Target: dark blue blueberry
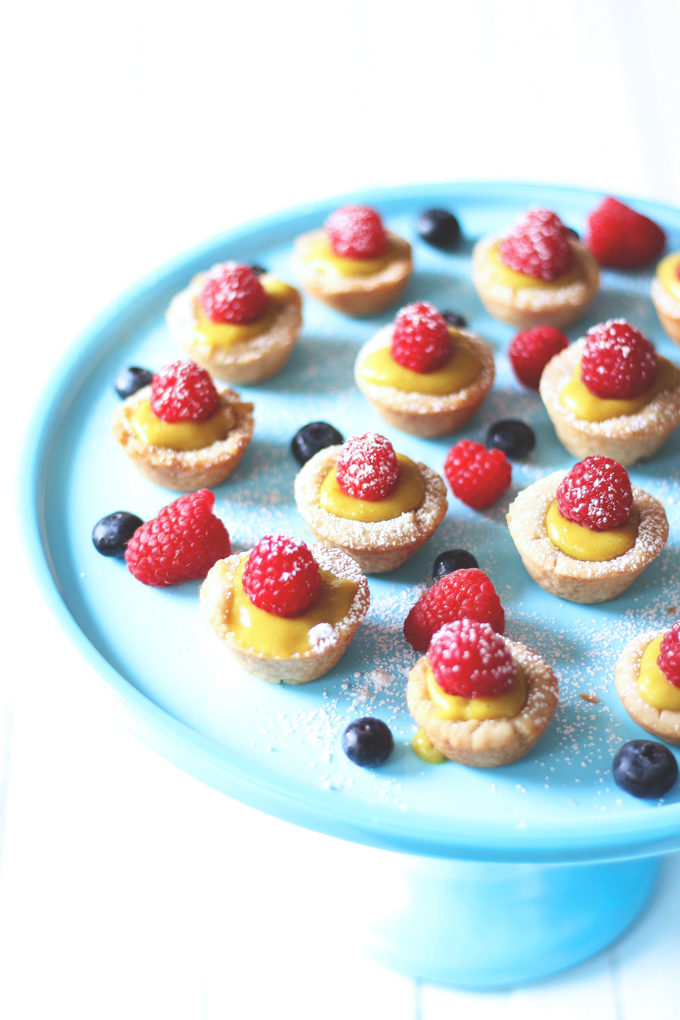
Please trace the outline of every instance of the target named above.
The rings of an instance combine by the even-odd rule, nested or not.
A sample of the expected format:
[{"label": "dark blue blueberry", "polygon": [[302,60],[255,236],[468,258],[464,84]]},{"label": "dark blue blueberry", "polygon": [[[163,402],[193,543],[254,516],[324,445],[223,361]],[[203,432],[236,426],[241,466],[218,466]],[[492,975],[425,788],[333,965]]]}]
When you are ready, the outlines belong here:
[{"label": "dark blue blueberry", "polygon": [[418,233],[422,240],[433,246],[450,252],[458,246],[461,235],[460,224],[454,215],[447,210],[436,208],[424,211],[419,217],[417,227]]},{"label": "dark blue blueberry", "polygon": [[256,264],[252,264],[250,267],[251,271],[258,277],[267,273],[269,271],[260,265]]},{"label": "dark blue blueberry", "polygon": [[364,767],[373,767],[383,764],[393,751],[394,745],[393,737],[390,729],[383,721],[372,717],[363,717],[349,724],[342,735],[342,748],[346,755],[354,764]]},{"label": "dark blue blueberry", "polygon": [[121,399],[125,399],[133,394],[143,387],[151,384],[153,376],[149,370],[135,366],[130,366],[121,370],[115,380],[115,389]]},{"label": "dark blue blueberry", "polygon": [[618,751],[613,762],[613,776],[616,783],[625,791],[637,797],[654,799],[662,796],[669,791],[678,778],[678,765],[674,755],[665,745],[658,742],[644,739],[637,739],[625,743]]},{"label": "dark blue blueberry", "polygon": [[92,540],[97,551],[104,556],[120,558],[124,558],[127,544],[136,530],[144,523],[142,519],[135,515],[127,512],[115,512],[99,520],[93,529]]},{"label": "dark blue blueberry", "polygon": [[496,422],[488,429],[486,440],[487,447],[501,450],[510,460],[519,460],[527,456],[534,448],[536,440],[533,429],[523,421],[515,419],[509,419]]},{"label": "dark blue blueberry", "polygon": [[465,317],[455,312],[449,311],[442,312],[444,318],[447,323],[455,328],[466,328],[468,323]]},{"label": "dark blue blueberry", "polygon": [[298,430],[292,440],[291,445],[292,454],[302,466],[319,451],[333,445],[342,444],[344,440],[342,434],[330,424],[322,421],[309,423]]},{"label": "dark blue blueberry", "polygon": [[573,241],[574,240],[579,241],[580,239],[579,233],[575,229],[571,227],[567,226],[566,229],[567,233]]},{"label": "dark blue blueberry", "polygon": [[478,568],[478,563],[474,555],[465,549],[456,548],[456,549],[447,550],[439,554],[434,561],[433,572],[434,581],[436,582],[446,575],[461,569]]}]

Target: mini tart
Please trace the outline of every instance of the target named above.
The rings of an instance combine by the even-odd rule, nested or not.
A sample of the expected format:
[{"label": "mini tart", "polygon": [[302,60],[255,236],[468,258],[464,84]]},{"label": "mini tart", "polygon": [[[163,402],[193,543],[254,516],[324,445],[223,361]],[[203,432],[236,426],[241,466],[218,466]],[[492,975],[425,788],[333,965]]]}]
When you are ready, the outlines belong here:
[{"label": "mini tart", "polygon": [[138,404],[151,398],[151,385],[139,390],[120,404],[114,412],[112,426],[114,435],[141,474],[158,485],[181,492],[216,486],[226,479],[238,466],[251,440],[254,428],[253,404],[241,402],[238,392],[225,388],[219,394],[219,408],[216,414],[221,415],[231,426],[225,438],[197,450],[180,451],[147,443],[138,437],[131,423],[133,413]]},{"label": "mini tart", "polygon": [[624,648],[617,663],[615,671],[615,683],[617,692],[628,714],[643,729],[669,743],[680,745],[680,711],[656,708],[643,699],[638,688],[638,680],[643,652],[651,641],[663,634],[663,631],[643,633],[629,642]]},{"label": "mini tart", "polygon": [[662,552],[668,536],[668,524],[664,508],[657,499],[636,486],[632,485],[633,499],[632,517],[637,517],[638,531],[634,545],[624,554],[608,561],[586,561],[573,558],[556,547],[548,536],[545,519],[548,508],[555,498],[558,486],[567,473],[560,470],[531,485],[519,493],[509,508],[507,520],[511,536],[529,574],[547,592],[570,601],[585,604],[602,602],[615,598],[629,587],[650,562]]},{"label": "mini tart", "polygon": [[527,689],[527,696],[523,708],[514,716],[493,718],[482,720],[458,720],[443,719],[432,714],[435,707],[430,699],[427,688],[429,661],[426,655],[419,659],[409,674],[406,692],[408,708],[413,718],[437,750],[447,758],[466,765],[485,768],[508,764],[526,755],[547,728],[558,704],[558,682],[552,670],[539,655],[522,644],[505,638],[515,662],[523,670]]},{"label": "mini tart", "polygon": [[361,348],[354,366],[354,375],[357,386],[381,417],[391,425],[407,433],[426,438],[439,437],[459,430],[472,418],[487,395],[493,383],[495,372],[493,355],[488,345],[472,333],[464,330],[449,330],[455,343],[465,346],[474,353],[479,363],[480,369],[478,376],[464,388],[446,395],[433,395],[410,391],[399,390],[392,386],[378,385],[363,378],[363,366],[368,356],[379,349],[390,348],[395,324],[390,324],[382,329]]},{"label": "mini tart", "polygon": [[[269,378],[281,370],[290,356],[297,341],[302,321],[300,294],[294,287],[282,284],[272,274],[264,273],[259,278],[266,291],[270,287],[275,292],[270,298],[269,311],[265,310],[262,317],[262,332],[227,346],[207,342],[200,332],[197,309],[206,274],[198,274],[186,289],[173,298],[166,314],[167,325],[171,334],[183,347],[190,358],[218,379],[234,384],[252,384]],[[256,321],[243,324],[250,331],[258,326]]]},{"label": "mini tart", "polygon": [[594,297],[599,286],[599,269],[595,258],[585,246],[575,239],[570,239],[574,260],[573,268],[564,274],[564,283],[560,284],[560,279],[546,283],[527,277],[528,286],[510,285],[499,278],[494,252],[502,236],[482,238],[475,246],[473,253],[473,283],[484,306],[492,317],[521,329],[544,325],[561,328],[575,321],[585,310]]},{"label": "mini tart", "polygon": [[438,474],[420,462],[414,462],[424,482],[424,494],[420,506],[395,518],[378,522],[365,522],[341,518],[319,507],[319,499],[322,483],[336,462],[341,444],[318,451],[299,471],[295,483],[295,499],[299,511],[317,539],[326,546],[343,550],[354,558],[364,572],[374,574],[385,573],[397,568],[419,549],[431,536],[444,518],[448,506],[444,482]]},{"label": "mini tart", "polygon": [[295,252],[298,275],[304,290],[325,304],[347,315],[360,317],[373,315],[397,303],[412,274],[412,257],[410,244],[404,239],[388,231],[385,232],[389,243],[389,262],[382,270],[364,275],[343,276],[330,265],[326,267],[309,261],[311,254],[326,234],[325,229],[319,229],[298,237],[295,243]]},{"label": "mini tart", "polygon": [[369,608],[370,598],[368,583],[356,562],[349,556],[339,550],[312,545],[310,549],[320,568],[355,583],[356,590],[348,612],[335,626],[327,625],[318,640],[312,642],[310,649],[287,658],[269,656],[242,645],[229,627],[228,614],[236,580],[235,573],[245,555],[233,555],[216,563],[209,572],[200,590],[200,598],[202,613],[217,635],[244,670],[271,683],[303,684],[316,679],[330,671],[342,657]]},{"label": "mini tart", "polygon": [[575,458],[580,459],[593,455],[610,457],[625,466],[631,466],[639,460],[653,456],[668,438],[680,421],[680,371],[672,388],[660,392],[637,413],[618,416],[599,422],[593,422],[579,418],[563,404],[560,394],[578,367],[587,338],[581,338],[552,358],[542,373],[539,392],[561,443]]},{"label": "mini tart", "polygon": [[[680,264],[680,252],[675,252],[665,257],[658,265],[651,287],[651,297],[661,324],[667,336],[680,346],[680,281],[677,277],[677,269]],[[671,288],[667,285],[670,278]]]}]

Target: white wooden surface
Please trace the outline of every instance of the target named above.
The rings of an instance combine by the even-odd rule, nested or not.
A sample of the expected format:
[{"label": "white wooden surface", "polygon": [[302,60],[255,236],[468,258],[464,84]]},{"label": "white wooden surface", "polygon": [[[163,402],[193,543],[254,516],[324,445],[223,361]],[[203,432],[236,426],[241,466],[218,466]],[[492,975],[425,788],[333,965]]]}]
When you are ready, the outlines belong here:
[{"label": "white wooden surface", "polygon": [[[30,0],[5,9],[0,63],[8,129],[2,165],[4,210],[3,430],[13,461],[37,394],[76,333],[126,285],[186,247],[250,217],[324,195],[380,185],[455,179],[516,179],[575,185],[680,204],[680,136],[678,128],[680,5],[676,0],[654,2],[493,0],[475,5],[401,4],[252,4],[123,2],[107,7],[66,0],[57,6]],[[566,975],[523,989],[480,995],[422,986],[356,956],[348,935],[366,893],[366,852],[276,822],[207,789],[146,750],[111,720],[97,695],[94,678],[41,605],[16,537],[17,487],[8,485],[2,503],[5,662],[0,689],[0,1017],[21,1020],[67,1015],[73,1020],[257,1017],[294,1009],[297,1020],[389,1016],[396,1020],[573,1017],[673,1020],[679,1012],[674,986],[680,939],[680,859],[668,859],[659,892],[644,918],[619,945]],[[323,897],[337,867],[356,869],[356,899],[339,917]]]}]

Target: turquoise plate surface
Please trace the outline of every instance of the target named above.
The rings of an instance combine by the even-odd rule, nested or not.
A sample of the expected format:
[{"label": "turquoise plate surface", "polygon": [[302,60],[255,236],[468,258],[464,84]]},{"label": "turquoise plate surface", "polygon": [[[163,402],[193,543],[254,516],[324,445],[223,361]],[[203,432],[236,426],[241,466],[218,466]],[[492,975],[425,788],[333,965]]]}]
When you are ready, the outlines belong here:
[{"label": "turquoise plate surface", "polygon": [[[622,598],[599,606],[578,606],[547,595],[528,577],[506,529],[504,512],[517,490],[574,460],[561,448],[538,396],[515,383],[505,352],[514,330],[487,317],[470,281],[472,243],[485,234],[502,231],[532,203],[550,207],[580,233],[601,195],[553,187],[449,183],[346,196],[258,221],[213,240],[161,269],[117,300],[77,341],[55,376],[30,433],[23,482],[30,556],[49,603],[69,636],[95,670],[115,710],[134,733],[178,766],[222,791],[276,816],[340,837],[394,850],[482,861],[590,861],[643,855],[680,847],[680,787],[659,802],[640,802],[620,791],[611,779],[611,758],[622,742],[645,735],[627,716],[613,688],[614,666],[623,644],[639,631],[669,625],[680,612],[679,525],[680,438],[676,434],[651,462],[631,469],[632,480],[663,500],[672,532],[666,550]],[[171,298],[197,272],[224,258],[263,264],[287,281],[296,282],[290,253],[295,236],[320,224],[335,206],[354,200],[378,206],[388,226],[414,244],[415,274],[403,302],[428,299],[440,308],[460,311],[495,350],[497,369],[495,388],[463,435],[483,442],[488,426],[500,418],[519,417],[533,424],[539,441],[528,462],[514,465],[512,488],[489,512],[473,512],[452,498],[445,522],[421,551],[391,575],[370,579],[372,607],[350,649],[333,673],[304,687],[271,686],[240,671],[198,614],[198,583],[157,591],[137,583],[121,563],[98,556],[91,543],[92,526],[105,514],[124,508],[148,519],[176,496],[139,477],[111,434],[110,419],[118,400],[112,383],[120,367],[135,363],[155,369],[183,354],[165,332],[164,313]],[[497,587],[506,610],[508,635],[536,649],[553,667],[561,681],[561,703],[549,730],[527,758],[503,769],[477,770],[457,765],[427,766],[410,749],[414,728],[405,706],[405,678],[416,656],[402,638],[402,619],[431,578],[432,561],[440,551],[459,546],[472,550]],[[241,390],[255,405],[256,435],[237,473],[216,490],[217,510],[229,529],[235,550],[247,549],[265,532],[286,531],[311,540],[292,498],[297,465],[288,448],[293,433],[309,420],[326,419],[347,435],[373,429],[388,435],[398,449],[440,471],[452,439],[417,440],[384,425],[352,384],[352,367],[359,346],[393,315],[354,321],[306,298],[302,337],[288,365],[274,380]],[[586,316],[567,331],[573,340],[594,323],[621,315],[643,330],[664,354],[679,361],[677,349],[664,337],[649,299],[650,272],[603,272],[601,290]],[[363,714],[381,716],[393,729],[397,749],[383,768],[364,771],[346,760],[339,743],[346,724]],[[416,234],[417,214],[432,205],[452,209],[461,220],[465,241],[453,255],[422,244]],[[646,202],[633,203],[667,229],[670,249],[680,247],[680,212]]]}]

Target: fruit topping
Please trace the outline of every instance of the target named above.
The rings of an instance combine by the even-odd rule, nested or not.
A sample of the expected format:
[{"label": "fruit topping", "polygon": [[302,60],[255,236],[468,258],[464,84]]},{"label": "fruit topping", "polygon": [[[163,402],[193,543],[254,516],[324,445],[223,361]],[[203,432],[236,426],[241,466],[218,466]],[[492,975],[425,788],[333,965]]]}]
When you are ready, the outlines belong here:
[{"label": "fruit topping", "polygon": [[651,219],[639,213],[613,197],[606,197],[588,218],[588,233],[586,244],[601,265],[617,268],[640,268],[654,261],[661,255],[666,243],[665,234],[661,227]]},{"label": "fruit topping", "polygon": [[399,466],[393,446],[387,438],[377,433],[369,432],[354,436],[347,440],[339,452],[336,464],[336,472],[338,485],[345,494],[357,499],[375,501],[385,498],[393,488],[397,481],[399,473]]},{"label": "fruit topping", "polygon": [[125,557],[130,572],[143,583],[151,586],[164,587],[181,582],[205,577],[216,561],[230,555],[231,547],[229,535],[222,521],[213,514],[215,498],[211,490],[204,489],[184,495],[162,509],[157,517],[147,522],[137,529],[128,544]]},{"label": "fruit topping", "polygon": [[433,565],[433,573],[434,581],[436,582],[446,575],[462,569],[478,568],[478,563],[474,555],[466,550],[458,548],[444,551],[437,556]]},{"label": "fruit topping", "polygon": [[478,568],[456,570],[446,575],[423,594],[411,609],[404,622],[404,635],[409,644],[417,651],[426,651],[434,633],[445,624],[464,618],[488,623],[499,633],[503,633],[505,625],[505,615],[495,588],[486,574]]},{"label": "fruit topping", "polygon": [[141,518],[128,512],[119,511],[108,515],[99,520],[93,529],[92,540],[97,551],[101,554],[108,557],[124,558],[127,545],[136,530],[145,523]]},{"label": "fruit topping", "polygon": [[550,210],[539,208],[531,208],[517,222],[510,232],[499,241],[499,251],[501,260],[512,269],[523,274],[548,282],[562,275],[571,268],[573,261],[573,253],[567,229],[557,215]]},{"label": "fruit topping", "polygon": [[458,246],[461,235],[460,225],[456,217],[446,209],[434,208],[423,212],[418,219],[417,230],[422,240],[435,247],[447,251],[452,251]]},{"label": "fruit topping", "polygon": [[490,507],[505,491],[510,486],[512,470],[510,464],[501,450],[497,449],[488,450],[480,443],[468,440],[462,440],[448,450],[444,466],[444,473],[454,495],[469,507],[479,510]]},{"label": "fruit topping", "polygon": [[255,606],[269,613],[284,617],[295,617],[305,612],[318,598],[321,588],[321,579],[319,567],[308,547],[304,543],[285,535],[268,535],[263,537],[251,551],[244,569],[242,581],[244,590]]},{"label": "fruit topping", "polygon": [[661,642],[657,663],[667,680],[675,687],[680,688],[680,621],[666,632]]},{"label": "fruit topping", "polygon": [[581,379],[590,392],[600,398],[627,399],[641,395],[651,386],[656,375],[658,361],[655,349],[641,332],[622,319],[616,319],[594,326],[588,331],[583,355],[581,361]]},{"label": "fruit topping", "polygon": [[423,373],[431,372],[443,366],[448,360],[451,354],[451,339],[446,322],[441,314],[429,303],[423,302],[406,306],[396,315],[391,344],[391,353],[394,360],[404,367],[416,372]]},{"label": "fruit topping", "polygon": [[658,798],[667,793],[676,782],[678,775],[678,764],[672,752],[664,745],[658,742],[644,739],[637,739],[626,742],[618,751],[613,762],[613,777],[618,786],[634,796],[641,798]]},{"label": "fruit topping", "polygon": [[219,406],[219,395],[208,372],[190,360],[180,360],[165,366],[152,378],[151,407],[155,415],[162,420],[169,423],[175,423],[183,421],[203,422],[213,415]]},{"label": "fruit topping", "polygon": [[591,530],[607,530],[623,524],[629,520],[633,504],[633,496],[630,480],[626,469],[616,461],[602,456],[591,456],[576,464],[559,484],[556,494],[559,512],[563,517]]},{"label": "fruit topping", "polygon": [[291,452],[299,464],[303,465],[319,451],[333,445],[342,444],[344,440],[342,435],[334,426],[322,421],[309,423],[298,430],[291,441]]},{"label": "fruit topping", "polygon": [[510,460],[520,460],[527,456],[534,448],[536,439],[533,429],[523,421],[516,419],[509,419],[499,421],[491,425],[487,433],[486,441],[489,448],[501,450]]},{"label": "fruit topping", "polygon": [[464,618],[442,626],[435,634],[428,647],[427,656],[436,682],[447,694],[467,698],[493,698],[505,693],[512,685],[516,670],[515,664],[509,648],[503,638],[487,623]]},{"label": "fruit topping", "polygon": [[266,268],[258,264],[253,264],[249,266],[251,271],[255,276],[259,277],[266,274],[268,271]]},{"label": "fruit topping", "polygon": [[225,262],[212,268],[206,277],[200,296],[200,302],[206,316],[212,321],[218,323],[249,323],[258,318],[264,311],[268,301],[267,295],[257,275],[250,267],[232,262]]},{"label": "fruit topping", "polygon": [[121,399],[126,399],[142,388],[151,384],[153,376],[149,370],[135,366],[130,366],[121,370],[118,374],[115,381],[115,388],[118,395]]},{"label": "fruit topping", "polygon": [[390,756],[394,747],[394,740],[390,729],[383,721],[373,717],[364,717],[350,723],[346,728],[342,737],[342,749],[349,759],[355,764],[362,767],[374,767],[383,764]]},{"label": "fruit topping", "polygon": [[518,332],[512,340],[508,349],[508,356],[515,375],[522,384],[537,391],[543,370],[552,357],[568,346],[568,338],[560,331],[554,327],[547,325],[536,327]]},{"label": "fruit topping", "polygon": [[455,328],[463,329],[468,326],[467,319],[462,315],[453,311],[444,311],[442,315],[447,324]]},{"label": "fruit topping", "polygon": [[358,259],[376,258],[384,254],[388,246],[388,239],[380,215],[370,207],[358,205],[348,205],[335,210],[326,221],[325,227],[332,250],[337,256]]}]

